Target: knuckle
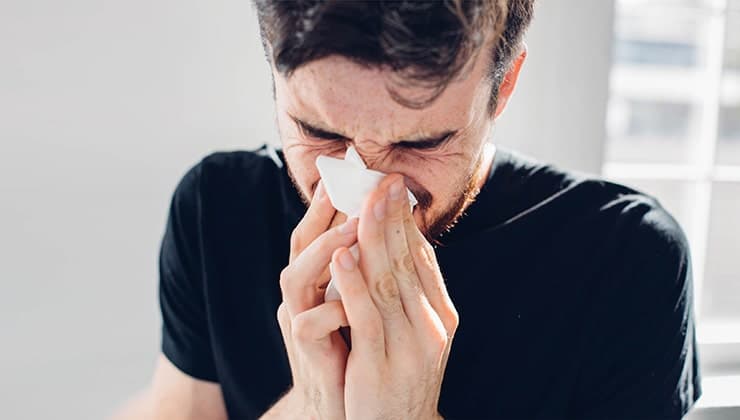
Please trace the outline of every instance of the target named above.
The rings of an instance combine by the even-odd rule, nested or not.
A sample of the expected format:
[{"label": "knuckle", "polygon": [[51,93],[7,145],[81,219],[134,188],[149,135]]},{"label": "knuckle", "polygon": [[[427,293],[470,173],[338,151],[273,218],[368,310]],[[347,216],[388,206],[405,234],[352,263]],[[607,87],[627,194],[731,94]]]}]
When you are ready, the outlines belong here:
[{"label": "knuckle", "polygon": [[276,316],[279,324],[282,329],[285,329],[286,325],[287,327],[289,323],[289,316],[287,310],[286,304],[283,302],[278,307]]},{"label": "knuckle", "polygon": [[431,332],[428,337],[428,345],[424,347],[426,347],[428,354],[431,358],[436,358],[443,352],[447,345],[450,339],[448,334],[444,328],[434,328]]},{"label": "knuckle", "polygon": [[325,247],[331,248],[332,250],[336,248],[341,245],[346,245],[348,241],[352,239],[352,236],[344,234],[341,230],[343,225],[337,225],[328,230],[322,234],[323,235],[318,238],[323,241]]},{"label": "knuckle", "polygon": [[[403,212],[391,211],[389,215],[388,216],[390,222],[398,226],[402,225],[404,220],[404,216]],[[403,231],[399,229],[395,232],[400,235],[405,233],[401,232]]]},{"label": "knuckle", "polygon": [[447,322],[444,324],[448,326],[448,332],[450,335],[454,334],[459,326],[460,322],[460,317],[458,312],[454,306],[450,307],[447,316]]},{"label": "knuckle", "polygon": [[302,236],[299,231],[300,226],[293,230],[291,234],[290,239],[290,247],[293,252],[300,250],[302,245]]},{"label": "knuckle", "polygon": [[394,276],[389,272],[384,272],[378,279],[374,286],[376,294],[382,303],[388,306],[396,306],[394,305],[388,305],[399,299],[400,293]]},{"label": "knuckle", "polygon": [[448,340],[448,333],[445,328],[441,326],[440,328],[436,328],[435,330],[434,339],[435,343],[441,348],[443,348],[446,344]]},{"label": "knuckle", "polygon": [[291,273],[290,266],[286,266],[281,272],[280,274],[279,285],[280,283],[281,292],[282,292],[284,296],[290,285],[290,281]]},{"label": "knuckle", "polygon": [[338,231],[338,227],[334,227],[322,233],[314,239],[312,243],[308,245],[306,249],[313,255],[317,253],[321,254],[330,253],[335,250],[338,246],[337,241],[341,237]]},{"label": "knuckle", "polygon": [[418,248],[417,252],[419,256],[421,261],[428,266],[432,267],[436,265],[436,256],[434,250],[432,246],[426,242],[423,242],[421,246]]},{"label": "knuckle", "polygon": [[441,292],[444,296],[443,301],[439,310],[438,315],[449,337],[453,336],[460,324],[460,315],[456,308],[444,291]]},{"label": "knuckle", "polygon": [[291,330],[293,339],[298,342],[308,342],[311,338],[311,323],[310,319],[303,314],[299,314],[292,320],[291,325]]},{"label": "knuckle", "polygon": [[392,258],[392,267],[395,272],[406,273],[411,273],[415,271],[414,262],[412,255],[408,252],[404,252],[400,255]]},{"label": "knuckle", "polygon": [[339,227],[334,227],[321,234],[315,241],[319,247],[322,251],[333,250],[336,246],[337,240],[341,237],[339,233]]}]

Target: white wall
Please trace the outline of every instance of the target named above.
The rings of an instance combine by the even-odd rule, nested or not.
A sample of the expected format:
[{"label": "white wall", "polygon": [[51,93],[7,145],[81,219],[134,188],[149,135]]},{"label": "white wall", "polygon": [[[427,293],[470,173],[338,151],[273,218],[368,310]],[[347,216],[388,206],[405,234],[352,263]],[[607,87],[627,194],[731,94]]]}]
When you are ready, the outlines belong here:
[{"label": "white wall", "polygon": [[[156,296],[156,259],[170,195],[181,174],[199,158],[214,149],[247,148],[275,139],[269,79],[249,1],[223,0],[197,1],[3,0],[0,4],[0,332],[0,419],[97,419],[148,380],[159,343],[159,320]],[[611,25],[611,1],[591,2],[560,0],[541,2],[529,41],[530,55],[519,88],[496,133],[496,140],[534,155],[582,170],[599,171]]]},{"label": "white wall", "polygon": [[606,104],[608,96],[608,77],[611,58],[613,19],[613,0],[586,1],[578,0],[545,1],[537,2],[534,21],[527,36],[528,54],[512,102],[501,117],[494,134],[494,142],[513,147],[532,156],[573,169],[593,173],[601,173],[605,126]]}]

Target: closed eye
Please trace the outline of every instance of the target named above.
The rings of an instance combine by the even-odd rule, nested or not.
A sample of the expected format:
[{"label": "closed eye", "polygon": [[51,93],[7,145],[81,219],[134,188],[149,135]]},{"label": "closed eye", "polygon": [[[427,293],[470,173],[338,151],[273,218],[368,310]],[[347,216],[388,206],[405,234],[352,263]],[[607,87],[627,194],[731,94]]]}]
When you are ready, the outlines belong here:
[{"label": "closed eye", "polygon": [[397,142],[396,146],[407,149],[422,150],[432,150],[442,146],[453,138],[457,132],[455,131],[450,131],[436,138],[425,139],[421,140],[409,141],[405,141]]},{"label": "closed eye", "polygon": [[299,128],[303,134],[309,137],[317,138],[325,140],[348,140],[345,136],[320,129],[309,125],[301,121],[297,121]]},{"label": "closed eye", "polygon": [[[394,142],[393,145],[398,148],[414,150],[433,150],[440,147],[455,137],[459,130],[454,130],[445,132],[435,137],[428,137],[411,140],[402,140]],[[300,131],[304,136],[317,139],[333,141],[350,141],[351,139],[344,135],[319,128],[305,122],[291,115],[291,117],[298,127]]]}]

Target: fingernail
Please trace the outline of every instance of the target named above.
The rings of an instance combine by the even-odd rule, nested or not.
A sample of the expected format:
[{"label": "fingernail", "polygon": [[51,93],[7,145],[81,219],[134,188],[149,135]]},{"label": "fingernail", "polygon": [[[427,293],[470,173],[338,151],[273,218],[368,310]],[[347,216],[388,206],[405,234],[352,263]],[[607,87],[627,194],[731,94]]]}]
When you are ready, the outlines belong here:
[{"label": "fingernail", "polygon": [[355,267],[356,263],[353,256],[347,251],[342,251],[338,258],[340,264],[345,271],[352,271]]},{"label": "fingernail", "polygon": [[386,211],[386,201],[384,198],[379,200],[379,201],[375,203],[373,210],[374,215],[377,221],[381,221],[384,219]]},{"label": "fingernail", "polygon": [[403,187],[403,182],[402,180],[398,180],[392,184],[389,189],[390,194],[390,198],[393,200],[397,200],[401,198],[402,195],[401,195]]},{"label": "fingernail", "polygon": [[358,218],[354,217],[348,220],[339,227],[339,232],[343,234],[348,234],[356,232],[358,223],[357,222]]}]

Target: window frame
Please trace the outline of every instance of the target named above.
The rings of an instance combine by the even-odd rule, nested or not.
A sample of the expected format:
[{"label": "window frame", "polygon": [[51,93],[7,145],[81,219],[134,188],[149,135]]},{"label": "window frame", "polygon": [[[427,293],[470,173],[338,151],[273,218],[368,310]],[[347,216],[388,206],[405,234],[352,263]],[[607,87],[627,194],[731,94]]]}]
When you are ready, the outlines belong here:
[{"label": "window frame", "polygon": [[[699,124],[695,145],[696,157],[689,163],[629,162],[610,160],[608,154],[604,154],[602,174],[607,179],[624,180],[667,181],[689,182],[695,184],[697,195],[694,201],[696,208],[691,214],[691,231],[687,233],[691,239],[697,337],[705,375],[740,375],[740,319],[728,320],[701,319],[701,310],[708,243],[713,188],[716,183],[725,182],[740,184],[740,163],[733,165],[717,164],[717,144],[719,140],[719,116],[722,103],[722,81],[728,17],[732,11],[728,0],[706,0],[698,5],[676,4],[677,9],[682,13],[697,9],[706,12],[702,16],[706,40],[704,65],[696,68],[699,84],[696,88],[703,94],[694,96],[692,100],[700,114]],[[610,98],[626,93],[619,90],[618,78],[629,78],[632,70],[626,66],[621,68],[615,64],[612,68],[612,75],[610,83]],[[617,0],[615,17],[636,13],[633,7],[645,7],[637,0]],[[659,71],[655,66],[646,66],[649,72]],[[673,6],[662,1],[657,7]],[[740,406],[740,398],[734,402]],[[686,69],[670,70],[680,72]]]}]

